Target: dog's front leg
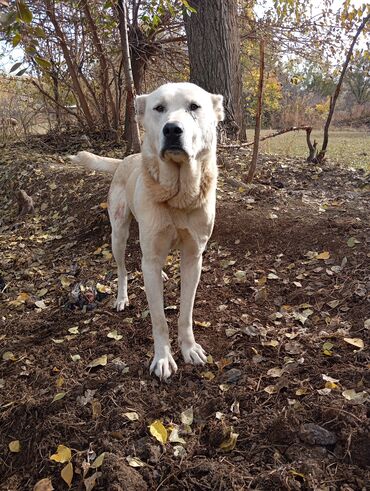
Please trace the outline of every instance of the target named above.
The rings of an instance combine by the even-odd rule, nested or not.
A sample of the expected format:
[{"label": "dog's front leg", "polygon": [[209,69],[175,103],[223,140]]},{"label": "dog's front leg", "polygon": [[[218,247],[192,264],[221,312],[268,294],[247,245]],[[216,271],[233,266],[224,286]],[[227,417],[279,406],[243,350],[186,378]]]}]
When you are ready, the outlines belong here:
[{"label": "dog's front leg", "polygon": [[195,252],[192,246],[188,247],[185,243],[181,252],[181,286],[180,313],[178,327],[178,338],[183,357],[185,362],[195,364],[204,364],[206,361],[206,354],[201,345],[195,342],[193,331],[193,309],[196,291],[200,279],[202,263],[202,255],[201,251]]},{"label": "dog's front leg", "polygon": [[154,358],[150,367],[150,372],[154,372],[160,379],[166,379],[177,371],[177,366],[171,354],[170,346],[169,333],[164,311],[163,292],[162,264],[157,257],[154,258],[143,254],[142,267],[146,294],[149,306],[152,324],[154,344]]}]

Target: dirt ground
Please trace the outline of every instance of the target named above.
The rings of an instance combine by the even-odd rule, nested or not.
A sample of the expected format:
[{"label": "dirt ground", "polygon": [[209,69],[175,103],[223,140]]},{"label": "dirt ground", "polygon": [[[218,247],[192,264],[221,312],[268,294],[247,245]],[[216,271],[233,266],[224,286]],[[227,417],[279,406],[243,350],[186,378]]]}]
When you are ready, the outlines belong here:
[{"label": "dirt ground", "polygon": [[[319,168],[300,160],[263,156],[254,185],[242,184],[250,154],[241,150],[221,150],[216,226],[206,252],[194,313],[196,337],[210,355],[206,367],[187,366],[182,362],[175,341],[179,296],[179,265],[176,251],[167,259],[165,292],[168,318],[174,339],[173,348],[180,371],[166,384],[148,375],[152,349],[151,329],[141,272],[137,227],[133,226],[128,251],[130,308],[119,314],[111,308],[116,287],[115,265],[109,249],[110,230],[105,203],[110,177],[86,172],[71,165],[65,156],[88,143],[42,137],[23,144],[7,145],[0,156],[0,309],[0,490],[14,491],[41,490],[66,490],[70,480],[72,490],[140,491],[145,490],[370,490],[369,332],[370,328],[369,182],[364,171],[344,168],[327,162]],[[17,216],[15,191],[22,187],[35,201],[34,215]],[[89,149],[105,155],[120,155],[121,150],[98,141]],[[49,459],[62,444],[71,455]],[[150,432],[156,426],[159,440]]]}]

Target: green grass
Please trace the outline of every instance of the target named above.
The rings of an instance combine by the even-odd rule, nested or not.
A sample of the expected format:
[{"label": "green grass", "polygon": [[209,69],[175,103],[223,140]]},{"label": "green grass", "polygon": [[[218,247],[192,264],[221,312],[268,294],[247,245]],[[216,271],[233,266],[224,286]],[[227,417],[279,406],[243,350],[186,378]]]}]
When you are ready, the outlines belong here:
[{"label": "green grass", "polygon": [[[352,167],[364,168],[370,171],[370,131],[346,129],[342,130],[334,129],[329,133],[329,142],[327,154],[327,158]],[[297,132],[292,132],[261,142],[261,152],[263,153],[287,156],[292,157],[307,157],[308,153],[305,130]],[[313,130],[311,140],[318,140],[318,148],[321,148],[322,138],[322,131],[318,130]],[[261,130],[261,138],[274,132],[273,130]],[[254,130],[247,130],[248,140],[252,142]]]}]

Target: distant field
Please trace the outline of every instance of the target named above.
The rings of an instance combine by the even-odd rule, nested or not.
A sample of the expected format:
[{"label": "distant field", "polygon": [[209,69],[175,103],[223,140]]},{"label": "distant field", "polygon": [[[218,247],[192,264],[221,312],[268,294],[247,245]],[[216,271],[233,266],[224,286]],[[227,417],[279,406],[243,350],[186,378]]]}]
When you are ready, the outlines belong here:
[{"label": "distant field", "polygon": [[[331,160],[335,160],[349,166],[365,168],[370,171],[370,131],[345,129],[346,130],[334,130],[329,133],[329,143],[327,155]],[[308,155],[306,140],[306,133],[303,131],[289,133],[273,138],[261,143],[261,151],[265,153],[279,155],[304,157]],[[315,138],[319,143],[319,149],[322,141],[322,132],[318,130],[314,130],[312,134],[312,142]],[[254,130],[248,130],[247,135],[250,142],[253,138]],[[261,130],[262,137],[274,132],[273,130]]]}]

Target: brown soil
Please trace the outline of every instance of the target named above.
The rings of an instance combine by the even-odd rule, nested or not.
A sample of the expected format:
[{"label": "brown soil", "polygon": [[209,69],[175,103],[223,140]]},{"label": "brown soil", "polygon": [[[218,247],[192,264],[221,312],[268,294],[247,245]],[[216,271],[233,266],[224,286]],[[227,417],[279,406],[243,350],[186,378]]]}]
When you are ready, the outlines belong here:
[{"label": "brown soil", "polygon": [[[370,483],[370,426],[369,395],[369,308],[369,186],[363,173],[325,162],[321,168],[293,159],[263,158],[255,184],[246,188],[242,180],[250,157],[238,151],[221,152],[218,209],[215,230],[204,257],[204,264],[194,314],[196,337],[212,356],[207,367],[185,366],[174,341],[173,348],[180,371],[166,384],[148,375],[152,350],[151,330],[141,273],[137,226],[133,227],[128,254],[130,307],[121,314],[111,308],[116,286],[115,265],[109,254],[109,221],[104,206],[110,177],[89,174],[71,165],[57,147],[41,147],[41,140],[30,145],[6,147],[0,160],[0,180],[3,192],[0,198],[0,303],[0,490],[32,490],[37,481],[50,477],[55,490],[68,489],[59,474],[65,465],[49,459],[61,443],[72,450],[73,490],[84,490],[83,469],[89,457],[105,453],[94,490],[366,490]],[[174,443],[159,444],[147,427],[155,420],[180,426],[180,414],[193,406],[194,418],[190,431],[182,434],[186,454],[174,456]],[[178,254],[172,254],[165,269],[170,278],[165,287],[168,318],[175,339],[179,297]],[[36,214],[17,217],[15,191],[21,187],[34,199]],[[318,441],[301,428],[308,422],[330,431],[330,441]],[[92,151],[113,155],[120,152],[97,142]],[[107,365],[88,369],[87,364],[107,354]],[[233,432],[238,435],[235,448],[220,449]],[[365,348],[349,345],[343,338],[360,338]],[[8,444],[19,439],[21,452],[10,452]],[[112,289],[112,295],[96,291],[97,282]],[[142,460],[143,467],[130,467],[130,456]],[[136,411],[140,419],[131,422],[123,413]],[[119,341],[106,336],[114,330],[123,337]],[[352,389],[361,394],[354,400],[345,392]],[[52,402],[56,393],[66,392],[62,399]],[[339,381],[325,381],[322,374]]]}]

